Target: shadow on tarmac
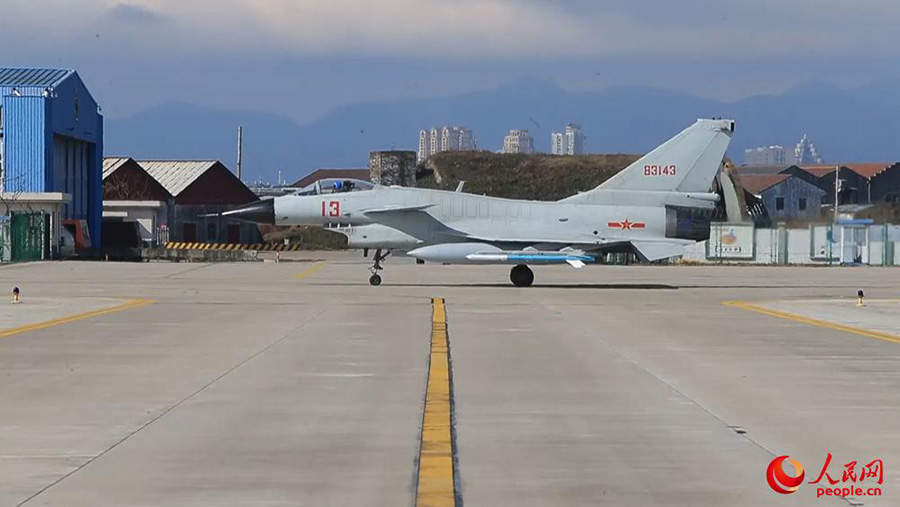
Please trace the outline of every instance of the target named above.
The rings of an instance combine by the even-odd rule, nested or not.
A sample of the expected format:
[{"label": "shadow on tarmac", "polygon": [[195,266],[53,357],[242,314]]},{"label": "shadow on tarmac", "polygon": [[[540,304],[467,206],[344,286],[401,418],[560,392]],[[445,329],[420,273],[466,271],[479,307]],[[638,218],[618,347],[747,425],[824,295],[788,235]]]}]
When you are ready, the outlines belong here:
[{"label": "shadow on tarmac", "polygon": [[[529,290],[552,289],[607,289],[630,290],[676,290],[680,287],[662,284],[536,284],[525,289]],[[483,284],[471,283],[450,284],[420,283],[396,283],[384,282],[383,287],[415,287],[438,288],[492,288],[515,289],[519,288],[507,283]],[[309,283],[306,285],[323,286],[369,286],[369,283]]]}]

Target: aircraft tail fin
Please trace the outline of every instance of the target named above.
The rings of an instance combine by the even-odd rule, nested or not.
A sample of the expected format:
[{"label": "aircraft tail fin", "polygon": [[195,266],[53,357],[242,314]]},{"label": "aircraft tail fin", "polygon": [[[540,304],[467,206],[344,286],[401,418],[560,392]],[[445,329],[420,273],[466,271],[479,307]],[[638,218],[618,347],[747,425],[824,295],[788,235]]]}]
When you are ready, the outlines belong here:
[{"label": "aircraft tail fin", "polygon": [[700,119],[695,123],[638,160],[593,190],[579,194],[563,200],[569,202],[589,199],[591,193],[601,190],[655,191],[664,192],[708,192],[719,170],[734,131],[734,121],[721,119]]}]

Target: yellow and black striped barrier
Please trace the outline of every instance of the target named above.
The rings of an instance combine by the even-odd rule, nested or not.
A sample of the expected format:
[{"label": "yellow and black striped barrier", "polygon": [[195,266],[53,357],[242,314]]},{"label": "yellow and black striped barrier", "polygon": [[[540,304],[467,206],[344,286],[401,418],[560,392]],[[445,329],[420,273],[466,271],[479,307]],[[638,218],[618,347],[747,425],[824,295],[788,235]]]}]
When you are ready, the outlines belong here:
[{"label": "yellow and black striped barrier", "polygon": [[164,248],[174,250],[235,250],[278,251],[297,251],[301,250],[301,245],[297,244],[290,245],[278,244],[245,244],[223,243],[178,242],[167,242]]}]

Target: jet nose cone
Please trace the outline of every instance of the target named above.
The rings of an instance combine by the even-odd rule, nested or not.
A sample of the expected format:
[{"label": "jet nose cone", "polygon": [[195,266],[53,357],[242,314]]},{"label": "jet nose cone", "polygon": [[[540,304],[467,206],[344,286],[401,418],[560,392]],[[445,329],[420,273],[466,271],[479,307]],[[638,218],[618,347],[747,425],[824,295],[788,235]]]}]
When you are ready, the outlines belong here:
[{"label": "jet nose cone", "polygon": [[274,199],[265,199],[251,203],[230,211],[223,212],[220,216],[250,222],[273,225],[275,222]]}]

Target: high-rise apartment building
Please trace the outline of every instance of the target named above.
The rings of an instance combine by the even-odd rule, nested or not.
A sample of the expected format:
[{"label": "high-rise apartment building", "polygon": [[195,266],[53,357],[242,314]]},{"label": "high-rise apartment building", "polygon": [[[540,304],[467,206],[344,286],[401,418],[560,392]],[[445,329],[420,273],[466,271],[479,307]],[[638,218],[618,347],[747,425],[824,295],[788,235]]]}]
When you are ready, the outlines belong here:
[{"label": "high-rise apartment building", "polygon": [[442,126],[444,127],[433,128],[429,130],[421,130],[419,133],[419,141],[417,157],[418,164],[422,162],[432,155],[440,152],[449,151],[467,151],[475,149],[475,143],[474,136],[471,130],[463,126]]},{"label": "high-rise apartment building", "polygon": [[560,132],[552,132],[551,135],[551,154],[556,155],[564,155],[564,134]]},{"label": "high-rise apartment building", "polygon": [[567,124],[563,132],[555,132],[551,134],[551,153],[555,155],[579,155],[584,153],[585,145],[585,137],[581,130],[581,126],[576,124]]},{"label": "high-rise apartment building", "polygon": [[795,147],[791,159],[788,163],[796,165],[813,165],[823,163],[823,160],[816,147],[805,133],[801,139]]},{"label": "high-rise apartment building", "polygon": [[744,150],[744,164],[750,166],[781,166],[786,165],[787,158],[785,148],[779,145],[770,146]]},{"label": "high-rise apartment building", "polygon": [[530,154],[534,153],[534,144],[533,139],[528,130],[510,130],[509,134],[504,139],[503,153],[514,154]]},{"label": "high-rise apartment building", "polygon": [[426,130],[421,130],[419,134],[419,138],[417,154],[417,163],[421,163],[427,159],[431,154],[431,148],[432,144],[430,131]]}]

